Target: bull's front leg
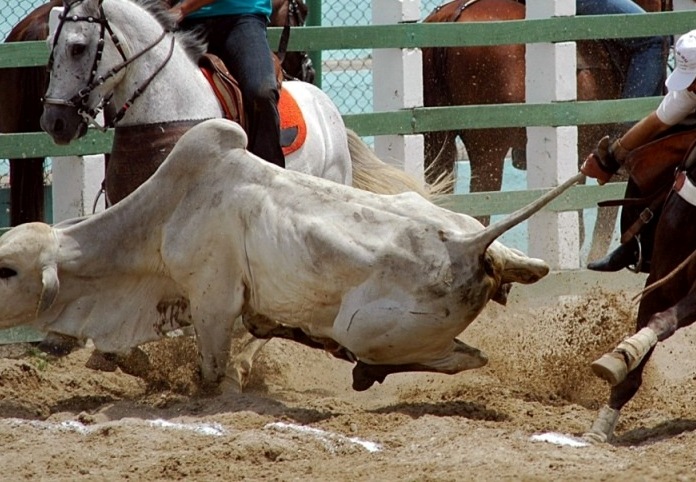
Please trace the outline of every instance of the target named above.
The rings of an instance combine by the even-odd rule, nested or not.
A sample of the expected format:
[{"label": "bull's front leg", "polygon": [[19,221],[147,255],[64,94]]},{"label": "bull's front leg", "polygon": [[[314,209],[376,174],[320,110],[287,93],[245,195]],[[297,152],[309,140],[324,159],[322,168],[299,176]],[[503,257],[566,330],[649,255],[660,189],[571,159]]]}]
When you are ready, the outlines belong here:
[{"label": "bull's front leg", "polygon": [[203,296],[191,296],[191,302],[192,322],[195,330],[201,378],[203,386],[208,389],[217,388],[225,377],[230,353],[234,321],[241,313],[243,296],[236,296],[228,290],[224,293],[216,291],[206,291]]},{"label": "bull's front leg", "polygon": [[223,380],[226,372],[231,345],[232,324],[234,317],[230,319],[211,317],[204,317],[199,322],[194,324],[196,336],[200,372],[203,386],[207,389],[217,388]]},{"label": "bull's front leg", "polygon": [[[234,284],[221,283],[221,280],[234,279],[234,273],[227,271],[201,269],[195,278],[187,280],[186,284],[191,310],[191,320],[196,336],[196,345],[198,349],[198,364],[203,388],[218,390],[225,377],[230,354],[235,319],[241,315],[244,304],[244,285],[240,279]],[[221,268],[220,263],[214,268]]]}]

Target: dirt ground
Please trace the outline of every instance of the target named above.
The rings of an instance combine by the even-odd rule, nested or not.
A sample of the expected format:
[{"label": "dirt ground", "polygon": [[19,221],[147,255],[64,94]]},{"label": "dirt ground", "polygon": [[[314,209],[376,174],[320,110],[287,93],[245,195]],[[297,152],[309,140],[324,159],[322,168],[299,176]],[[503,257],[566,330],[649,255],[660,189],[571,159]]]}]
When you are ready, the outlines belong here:
[{"label": "dirt ground", "polygon": [[550,433],[578,437],[591,426],[598,408],[607,400],[608,386],[592,375],[588,364],[630,332],[636,307],[629,301],[634,292],[601,291],[579,296],[522,302],[525,288],[506,308],[493,304],[459,337],[489,353],[489,366],[456,375],[414,374],[393,375],[365,392],[351,391],[351,365],[303,347],[273,339],[258,359],[249,389],[243,394],[227,393],[203,396],[196,389],[196,351],[190,338],[170,339],[145,347],[156,367],[145,381],[119,372],[97,372],[83,367],[91,351],[85,348],[59,360],[48,359],[29,344],[0,347],[0,479],[62,481],[89,480],[133,480],[406,481],[557,480],[696,481],[696,406],[694,400],[696,373],[696,332],[685,330],[658,347],[638,396],[623,410],[614,443],[579,447],[534,439]]}]

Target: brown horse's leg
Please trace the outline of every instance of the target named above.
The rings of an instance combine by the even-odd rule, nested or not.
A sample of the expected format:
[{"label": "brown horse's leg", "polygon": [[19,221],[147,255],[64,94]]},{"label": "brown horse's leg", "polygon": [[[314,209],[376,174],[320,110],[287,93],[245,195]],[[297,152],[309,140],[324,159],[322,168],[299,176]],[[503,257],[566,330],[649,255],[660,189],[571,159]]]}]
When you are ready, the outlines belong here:
[{"label": "brown horse's leg", "polygon": [[[585,436],[588,440],[604,442],[611,439],[620,411],[635,395],[641,386],[643,371],[654,350],[655,340],[663,341],[672,335],[679,329],[693,324],[696,319],[696,286],[692,286],[676,304],[672,305],[675,297],[682,293],[675,293],[674,286],[667,285],[646,294],[640,305],[637,321],[637,333],[620,344],[617,349],[597,360],[593,365],[598,364],[600,369],[616,383],[612,388],[608,404],[601,410],[591,429]],[[651,273],[646,286],[663,277],[667,272]],[[673,281],[683,284],[683,279]],[[636,367],[630,367],[637,363]]]},{"label": "brown horse's leg", "polygon": [[[0,133],[36,132],[41,130],[39,121],[43,108],[41,100],[46,88],[47,76],[44,68],[12,68],[3,70],[0,76]],[[10,225],[14,226],[28,222],[44,221],[44,195],[43,178],[44,158],[30,158],[28,159],[10,159]],[[30,36],[24,40],[35,40],[37,36]],[[42,23],[41,18],[36,23]]]},{"label": "brown horse's leg", "polygon": [[[583,437],[592,442],[610,442],[614,435],[614,430],[620,414],[620,410],[634,397],[641,385],[643,370],[653,351],[651,347],[635,369],[627,372],[624,379],[612,387],[608,404],[601,408],[591,428]],[[641,303],[638,316],[637,331],[645,327],[649,316],[649,306],[653,306],[651,301],[660,300],[654,295],[657,293],[650,293]]]},{"label": "brown horse's leg", "polygon": [[[477,192],[500,191],[502,187],[503,170],[505,157],[510,147],[508,140],[510,136],[506,134],[507,130],[471,130],[463,132],[462,136],[469,158],[471,174],[470,192]],[[488,225],[491,216],[483,216],[478,218],[482,223]]]},{"label": "brown horse's leg", "polygon": [[10,159],[10,226],[16,226],[27,222],[44,221],[44,188],[43,184],[44,164],[44,158],[31,158],[27,159]]}]

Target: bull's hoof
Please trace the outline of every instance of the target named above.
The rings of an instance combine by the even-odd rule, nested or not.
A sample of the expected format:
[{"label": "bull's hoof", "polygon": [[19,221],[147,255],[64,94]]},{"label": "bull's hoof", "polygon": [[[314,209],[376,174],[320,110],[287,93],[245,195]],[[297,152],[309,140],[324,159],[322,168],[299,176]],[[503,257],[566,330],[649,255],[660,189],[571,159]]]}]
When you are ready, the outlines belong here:
[{"label": "bull's hoof", "polygon": [[111,353],[105,353],[98,350],[94,350],[87,361],[85,365],[89,369],[106,372],[114,372],[118,367],[116,355]]},{"label": "bull's hoof", "polygon": [[591,364],[591,368],[594,374],[606,381],[612,386],[614,386],[622,382],[626,377],[629,372],[623,357],[617,353],[613,352],[611,353],[605,354]]},{"label": "bull's hoof", "polygon": [[117,357],[116,362],[121,371],[129,375],[141,378],[145,378],[151,370],[151,366],[149,358],[147,354],[139,348],[136,347],[130,351],[127,355]]},{"label": "bull's hoof", "polygon": [[57,357],[63,357],[69,354],[76,349],[82,346],[82,343],[77,338],[52,332],[49,332],[43,340],[38,345],[39,350],[50,355]]},{"label": "bull's hoof", "polygon": [[382,383],[385,379],[388,373],[385,373],[380,370],[381,366],[374,366],[358,361],[353,369],[353,381],[352,388],[356,391],[364,391],[370,388],[376,382]]}]

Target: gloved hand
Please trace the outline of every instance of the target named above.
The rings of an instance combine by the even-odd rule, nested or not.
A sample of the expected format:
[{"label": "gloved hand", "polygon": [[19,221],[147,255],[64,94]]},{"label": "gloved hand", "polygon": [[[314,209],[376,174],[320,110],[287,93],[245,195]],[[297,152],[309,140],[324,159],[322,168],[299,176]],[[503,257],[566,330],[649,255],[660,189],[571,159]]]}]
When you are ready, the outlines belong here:
[{"label": "gloved hand", "polygon": [[599,142],[596,149],[585,159],[580,169],[582,173],[589,177],[597,179],[598,184],[602,185],[609,181],[614,173],[618,170],[620,166],[613,154],[611,141],[609,136],[605,136]]}]

